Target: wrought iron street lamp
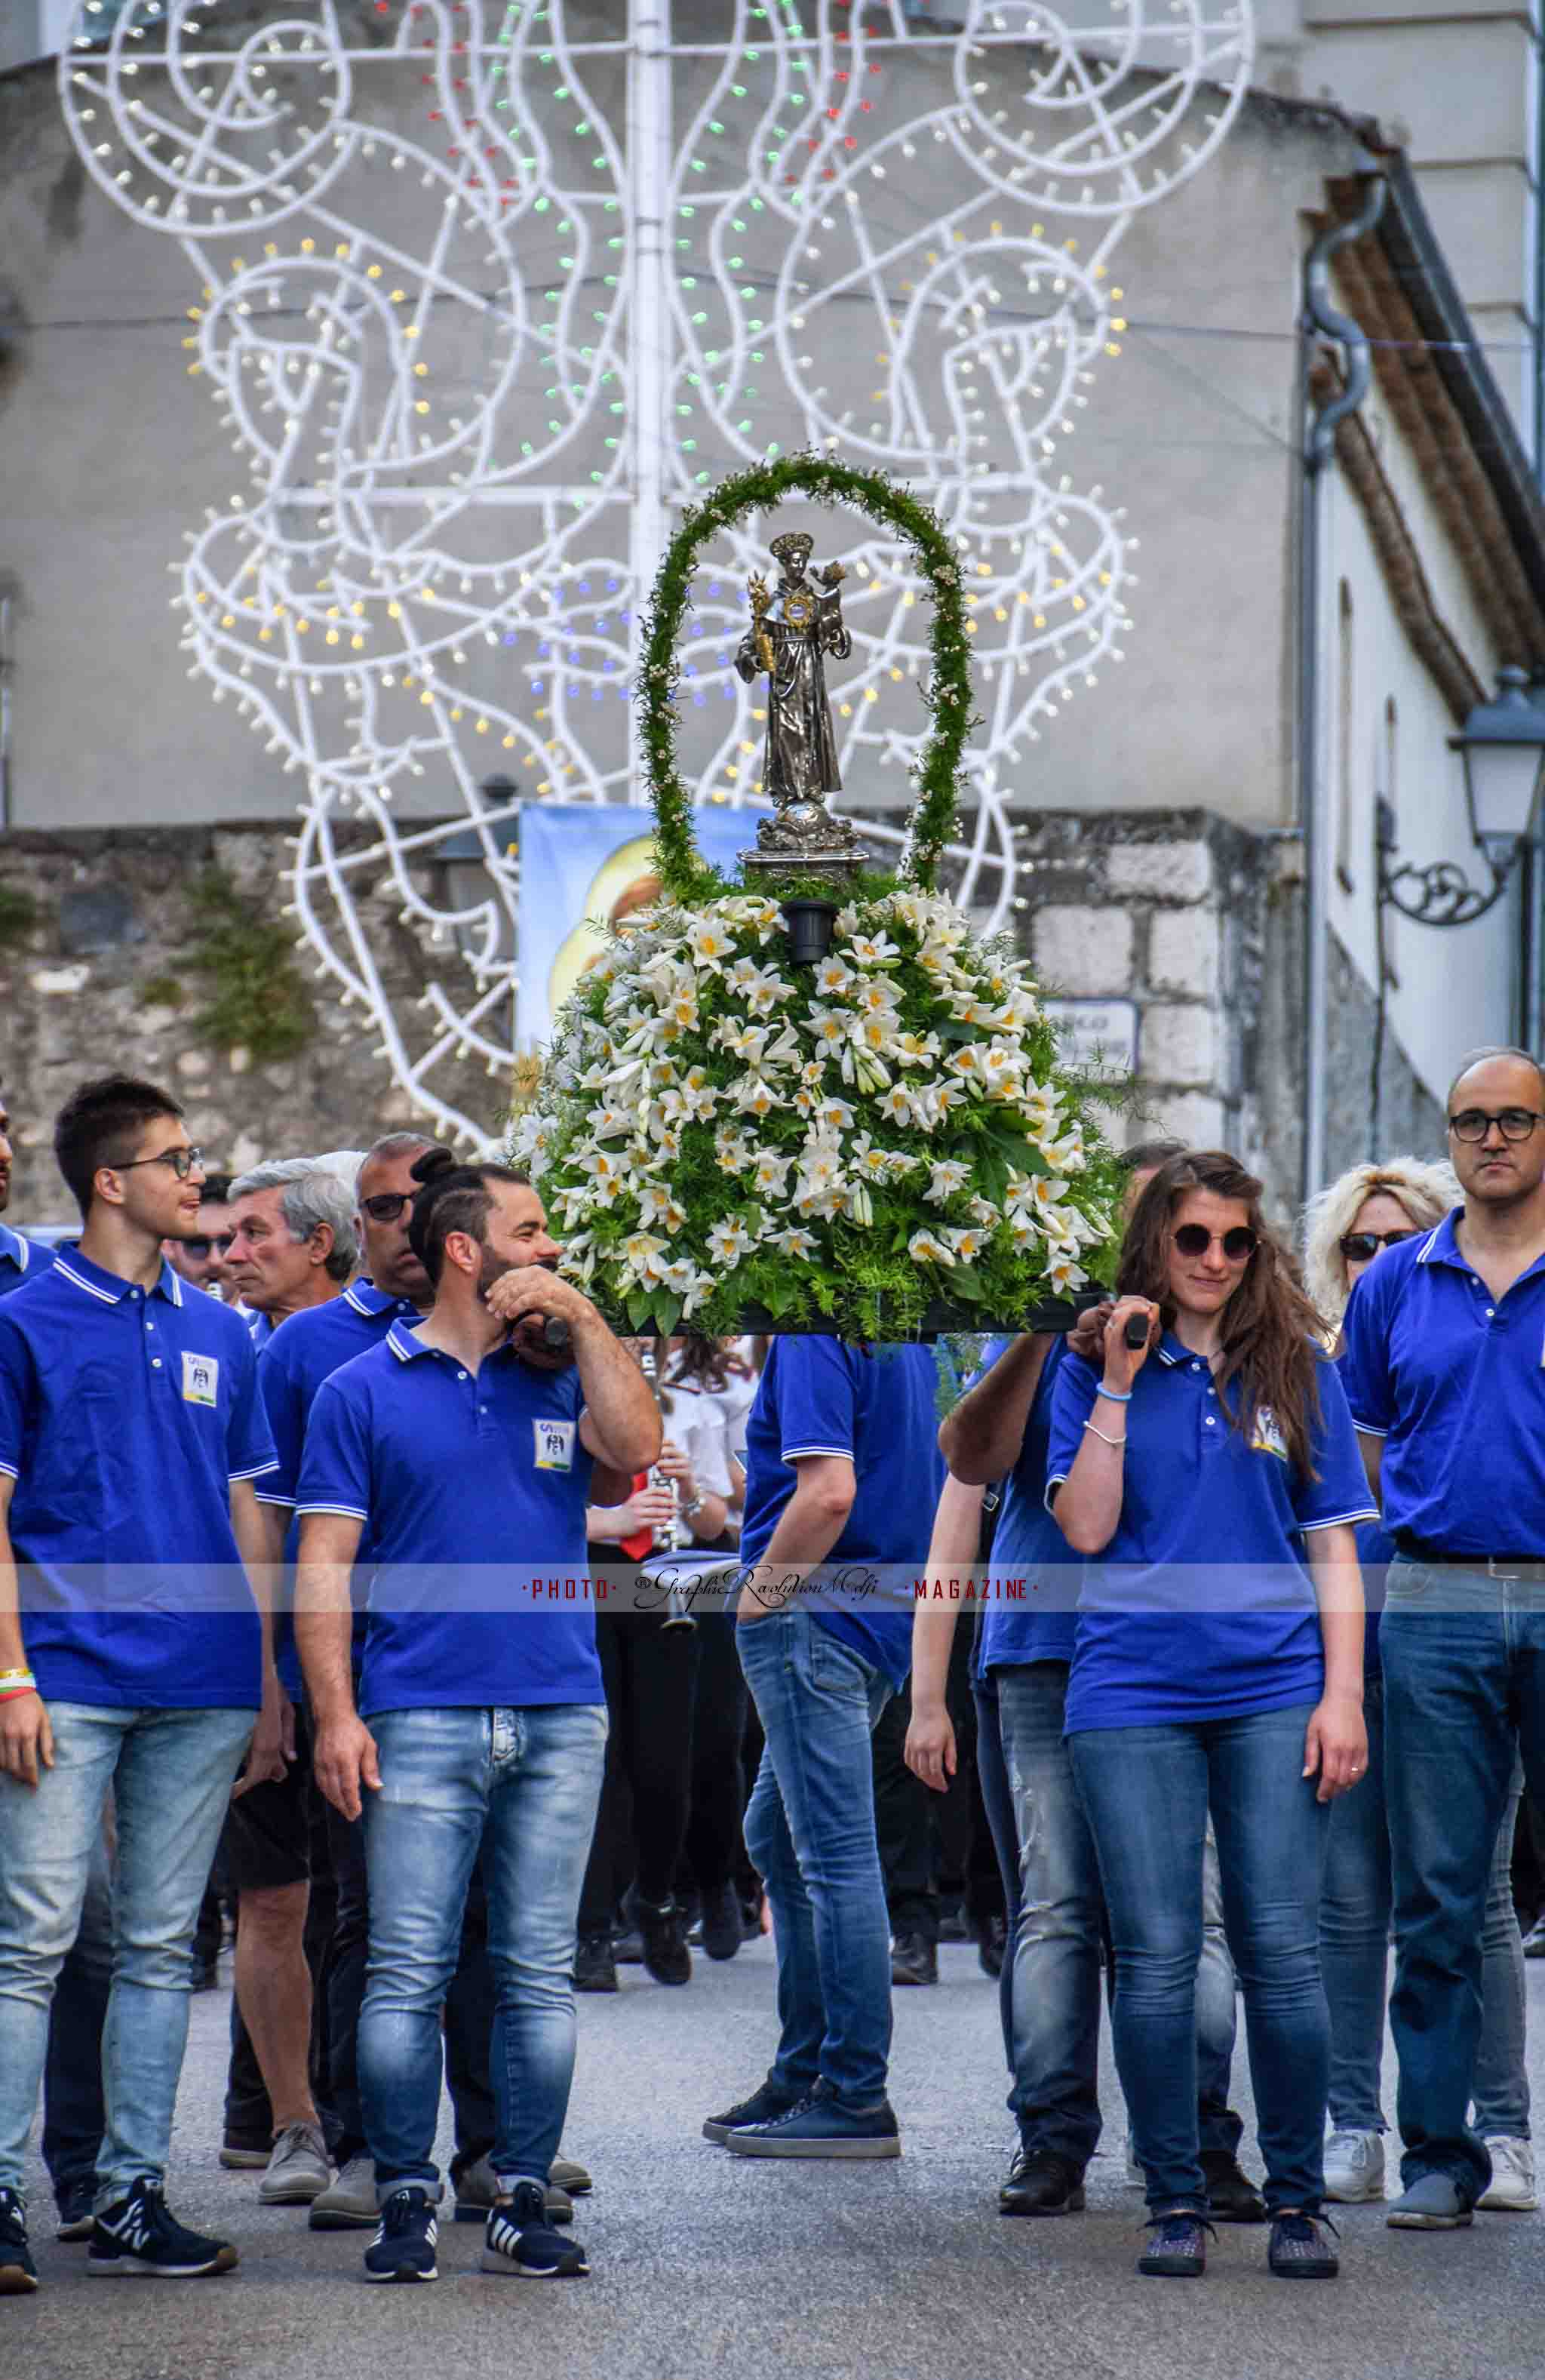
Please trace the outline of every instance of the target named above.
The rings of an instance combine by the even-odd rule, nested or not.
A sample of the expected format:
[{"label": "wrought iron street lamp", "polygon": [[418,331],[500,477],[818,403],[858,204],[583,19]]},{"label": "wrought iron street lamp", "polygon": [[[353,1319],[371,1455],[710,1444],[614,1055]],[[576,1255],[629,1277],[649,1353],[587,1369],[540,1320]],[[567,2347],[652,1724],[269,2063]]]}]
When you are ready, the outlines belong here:
[{"label": "wrought iron street lamp", "polygon": [[1408,862],[1394,864],[1396,846],[1394,811],[1381,796],[1377,817],[1380,900],[1421,923],[1442,927],[1466,925],[1489,911],[1502,896],[1529,828],[1545,765],[1545,707],[1531,698],[1526,672],[1511,665],[1499,671],[1497,697],[1474,708],[1449,747],[1462,755],[1472,837],[1491,873],[1489,888],[1473,885],[1458,863],[1443,859],[1423,867]]}]

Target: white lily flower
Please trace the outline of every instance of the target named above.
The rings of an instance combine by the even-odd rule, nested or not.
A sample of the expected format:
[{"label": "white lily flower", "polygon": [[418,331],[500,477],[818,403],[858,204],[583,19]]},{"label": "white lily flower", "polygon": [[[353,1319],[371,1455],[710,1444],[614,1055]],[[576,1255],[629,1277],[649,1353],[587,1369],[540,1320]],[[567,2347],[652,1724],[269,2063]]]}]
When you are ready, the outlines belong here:
[{"label": "white lily flower", "polygon": [[882,930],[874,936],[854,935],[851,946],[854,959],[863,966],[891,966],[902,957],[901,950]]},{"label": "white lily flower", "polygon": [[930,1203],[942,1206],[966,1187],[971,1178],[971,1168],[960,1160],[946,1160],[934,1162],[931,1167],[928,1184],[924,1196]]},{"label": "white lily flower", "polygon": [[707,1241],[708,1251],[713,1259],[726,1270],[733,1270],[754,1247],[754,1240],[743,1222],[739,1218],[728,1218],[715,1224],[709,1232]]},{"label": "white lily flower", "polygon": [[791,1226],[770,1234],[768,1244],[781,1254],[795,1259],[803,1259],[814,1253],[817,1245],[814,1234],[801,1227]]},{"label": "white lily flower", "polygon": [[815,976],[815,988],[825,999],[839,997],[848,990],[855,979],[852,971],[839,954],[832,953],[817,964]]},{"label": "white lily flower", "polygon": [[944,1242],[926,1231],[919,1231],[912,1235],[908,1245],[908,1254],[915,1263],[925,1263],[953,1268],[956,1261],[953,1252]]}]

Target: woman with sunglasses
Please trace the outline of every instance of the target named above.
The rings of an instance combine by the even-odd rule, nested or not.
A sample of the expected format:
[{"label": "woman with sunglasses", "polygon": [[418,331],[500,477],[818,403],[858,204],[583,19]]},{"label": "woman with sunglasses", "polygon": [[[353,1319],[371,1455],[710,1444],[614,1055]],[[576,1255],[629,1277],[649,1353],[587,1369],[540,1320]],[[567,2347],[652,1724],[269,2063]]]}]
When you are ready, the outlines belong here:
[{"label": "woman with sunglasses", "polygon": [[1147,2189],[1152,2240],[1137,2268],[1161,2277],[1202,2274],[1209,2204],[1198,2143],[1193,1988],[1202,1933],[1202,1843],[1210,1814],[1218,1847],[1226,1932],[1242,1986],[1271,2227],[1269,2269],[1285,2277],[1330,2278],[1339,2267],[1321,2211],[1329,2032],[1318,1962],[1319,1871],[1328,1803],[1363,1773],[1362,1604],[1354,1528],[1375,1516],[1343,1391],[1287,1254],[1263,1224],[1261,1184],[1230,1154],[1185,1154],[1159,1168],[1132,1213],[1099,1367],[1074,1356],[1061,1366],[1054,1396],[1047,1498],[1067,1540],[1088,1562],[1064,1720],[1076,1779],[1095,1842],[1116,1952],[1115,2050]]},{"label": "woman with sunglasses", "polygon": [[[1376,1609],[1370,1609],[1365,1646],[1365,1715],[1370,1744],[1368,1773],[1355,1791],[1333,1804],[1322,1888],[1320,1955],[1331,2020],[1330,2133],[1325,2149],[1326,2195],[1346,2204],[1382,2200],[1385,2194],[1384,2128],[1380,2087],[1387,1997],[1387,1960],[1393,1891],[1383,1770],[1384,1709]],[[1474,2125],[1491,2153],[1492,2180],[1477,2204],[1486,2211],[1527,2211],[1537,2204],[1525,2046],[1526,1988],[1523,1948],[1512,1896],[1512,1849],[1523,1773],[1515,1767],[1493,1857],[1483,1937],[1482,2030],[1475,2074]],[[1305,1281],[1317,1310],[1338,1330],[1352,1286],[1385,1248],[1430,1232],[1464,1196],[1450,1166],[1401,1157],[1351,1169],[1311,1201],[1303,1217]],[[1395,1548],[1382,1522],[1358,1529],[1358,1553],[1370,1606],[1382,1601],[1383,1574]]]}]

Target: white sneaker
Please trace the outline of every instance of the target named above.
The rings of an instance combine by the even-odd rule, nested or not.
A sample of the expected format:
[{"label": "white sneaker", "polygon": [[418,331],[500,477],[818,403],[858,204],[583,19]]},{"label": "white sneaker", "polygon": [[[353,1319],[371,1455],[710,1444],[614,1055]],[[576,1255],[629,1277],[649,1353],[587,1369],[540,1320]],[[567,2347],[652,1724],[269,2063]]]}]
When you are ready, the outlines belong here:
[{"label": "white sneaker", "polygon": [[1324,2146],[1324,2183],[1326,2198],[1337,2203],[1353,2204],[1382,2200],[1385,2197],[1385,2168],[1383,2139],[1378,2131],[1360,2130],[1334,2130],[1330,2132]]},{"label": "white sneaker", "polygon": [[1487,2136],[1485,2143],[1492,2161],[1491,2181],[1484,2194],[1475,2204],[1483,2211],[1531,2211],[1539,2205],[1532,2143],[1527,2139],[1505,2136]]}]

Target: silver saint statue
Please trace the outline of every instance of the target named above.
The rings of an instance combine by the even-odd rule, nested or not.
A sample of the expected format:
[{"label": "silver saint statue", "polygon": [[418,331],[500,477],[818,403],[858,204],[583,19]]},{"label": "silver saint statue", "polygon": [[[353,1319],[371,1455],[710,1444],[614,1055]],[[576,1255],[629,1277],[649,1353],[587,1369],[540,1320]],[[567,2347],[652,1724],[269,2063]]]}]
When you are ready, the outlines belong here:
[{"label": "silver saint statue", "polygon": [[840,791],[840,778],[825,676],[825,657],[846,660],[851,652],[851,636],[841,615],[839,587],[845,574],[839,563],[831,563],[813,579],[807,572],[815,540],[803,532],[788,532],[772,540],[769,551],[782,572],[773,590],[754,574],[747,584],[753,620],[736,652],[735,667],[746,684],[766,672],[768,683],[764,789],[775,804],[774,815],[759,823],[756,853],[746,857],[771,869],[794,865],[808,873],[852,873],[862,861],[862,849],[851,827],[826,810],[824,794]]}]

